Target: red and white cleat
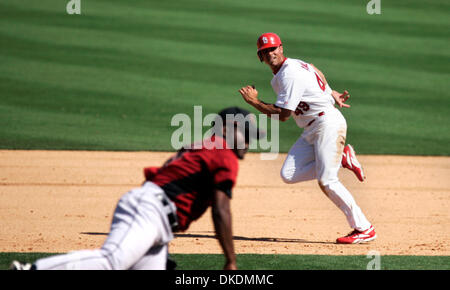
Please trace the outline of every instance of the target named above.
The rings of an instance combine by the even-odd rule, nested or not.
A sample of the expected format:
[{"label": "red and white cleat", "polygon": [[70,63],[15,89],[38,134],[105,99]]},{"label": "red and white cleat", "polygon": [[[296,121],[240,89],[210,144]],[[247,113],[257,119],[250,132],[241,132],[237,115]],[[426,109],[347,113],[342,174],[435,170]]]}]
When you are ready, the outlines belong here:
[{"label": "red and white cleat", "polygon": [[342,167],[346,168],[354,172],[358,179],[362,182],[364,181],[366,177],[365,177],[363,169],[361,165],[357,159],[356,156],[355,152],[353,148],[350,144],[349,144],[344,147],[344,149],[342,155],[342,159],[341,163]]},{"label": "red and white cleat", "polygon": [[364,243],[369,242],[375,240],[377,236],[376,234],[373,226],[370,226],[370,228],[364,231],[361,231],[355,230],[348,234],[347,236],[336,239],[336,243],[341,244],[351,244]]}]

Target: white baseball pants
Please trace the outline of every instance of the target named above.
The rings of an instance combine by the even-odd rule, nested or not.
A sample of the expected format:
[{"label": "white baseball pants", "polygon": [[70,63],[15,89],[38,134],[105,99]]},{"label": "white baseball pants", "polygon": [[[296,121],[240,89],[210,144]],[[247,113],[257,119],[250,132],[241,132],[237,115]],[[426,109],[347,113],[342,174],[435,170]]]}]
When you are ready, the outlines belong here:
[{"label": "white baseball pants", "polygon": [[347,125],[345,119],[338,109],[334,108],[326,111],[324,115],[317,118],[310,126],[306,127],[302,135],[290,149],[281,170],[281,174],[282,180],[286,183],[295,183],[310,180],[317,179],[321,189],[326,195],[336,206],[342,210],[346,217],[350,227],[362,231],[368,229],[371,225],[364,215],[351,194],[342,184],[339,180],[338,174],[341,164],[342,154],[345,143]]},{"label": "white baseball pants", "polygon": [[[167,216],[166,210],[156,195],[163,193],[161,188],[150,182],[146,182],[142,187],[134,189],[122,196],[115,210],[110,232],[101,249],[76,251],[63,255],[59,255],[37,260],[35,264],[38,270],[61,270],[65,269],[78,270],[117,270],[121,269],[140,270],[165,269],[168,256],[168,244],[174,237]],[[175,209],[174,204],[169,205]]]}]

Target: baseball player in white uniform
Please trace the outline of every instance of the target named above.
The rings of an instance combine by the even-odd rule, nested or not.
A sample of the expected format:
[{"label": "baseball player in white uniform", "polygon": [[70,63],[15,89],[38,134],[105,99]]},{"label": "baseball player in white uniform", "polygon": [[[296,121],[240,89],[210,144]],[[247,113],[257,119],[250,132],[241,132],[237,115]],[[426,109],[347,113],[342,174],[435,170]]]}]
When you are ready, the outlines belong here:
[{"label": "baseball player in white uniform", "polygon": [[353,230],[345,237],[338,238],[335,242],[346,244],[369,242],[377,238],[374,228],[363,213],[351,194],[339,181],[338,174],[341,165],[353,171],[361,182],[365,177],[352,147],[345,144],[347,126],[345,118],[335,106],[344,107],[349,107],[345,102],[349,96],[347,90],[342,94],[331,90],[323,74],[313,65],[298,59],[286,58],[283,53],[283,48],[280,38],[274,33],[264,33],[258,39],[257,43],[259,60],[265,63],[272,69],[273,77],[271,84],[277,96],[276,104],[268,104],[258,99],[258,91],[252,86],[243,87],[239,91],[246,102],[268,116],[278,115],[279,120],[284,122],[292,116],[299,127],[304,129],[303,133],[291,148],[288,153],[281,170],[282,181],[291,184],[308,180],[317,179],[321,189],[325,194],[345,215],[350,226]]}]

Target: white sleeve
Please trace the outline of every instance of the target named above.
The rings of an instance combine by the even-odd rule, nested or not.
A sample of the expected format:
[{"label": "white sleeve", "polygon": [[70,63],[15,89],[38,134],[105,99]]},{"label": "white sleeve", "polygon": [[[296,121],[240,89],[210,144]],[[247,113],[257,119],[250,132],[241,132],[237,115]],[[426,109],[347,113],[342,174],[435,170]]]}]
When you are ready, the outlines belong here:
[{"label": "white sleeve", "polygon": [[333,96],[332,95],[332,90],[328,84],[326,84],[326,88],[325,93],[330,97],[331,101],[331,102],[334,106],[335,103],[335,100]]},{"label": "white sleeve", "polygon": [[325,93],[327,94],[331,94],[332,92],[332,90],[328,84],[328,82],[325,87]]},{"label": "white sleeve", "polygon": [[280,81],[280,83],[277,100],[275,104],[278,107],[291,110],[291,111],[295,111],[297,107],[300,102],[305,90],[305,86],[300,78],[285,78]]}]

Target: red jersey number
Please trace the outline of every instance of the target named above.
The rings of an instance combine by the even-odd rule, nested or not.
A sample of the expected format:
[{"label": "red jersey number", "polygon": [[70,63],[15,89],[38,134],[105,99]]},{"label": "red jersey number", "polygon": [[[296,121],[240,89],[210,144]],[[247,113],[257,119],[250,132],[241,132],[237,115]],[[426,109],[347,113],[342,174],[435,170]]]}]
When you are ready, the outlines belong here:
[{"label": "red jersey number", "polygon": [[309,110],[310,108],[308,104],[302,101],[298,104],[298,105],[295,111],[295,115],[303,115],[304,113],[305,112]]}]

